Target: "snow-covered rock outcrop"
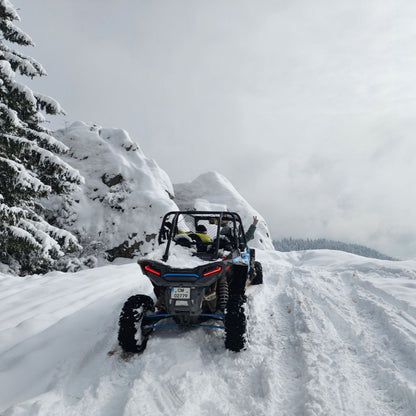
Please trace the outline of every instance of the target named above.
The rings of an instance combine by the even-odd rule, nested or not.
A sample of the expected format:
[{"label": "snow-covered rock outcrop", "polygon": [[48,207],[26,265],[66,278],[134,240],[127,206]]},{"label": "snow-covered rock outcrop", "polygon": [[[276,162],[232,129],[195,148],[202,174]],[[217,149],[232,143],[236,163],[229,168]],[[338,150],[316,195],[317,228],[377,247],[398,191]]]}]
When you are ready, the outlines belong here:
[{"label": "snow-covered rock outcrop", "polygon": [[129,257],[139,253],[143,254],[152,250],[163,215],[170,210],[176,210],[177,206],[173,201],[173,186],[168,176],[153,160],[146,157],[137,144],[133,142],[126,131],[119,129],[101,128],[97,126],[91,126],[77,121],[65,129],[55,132],[55,136],[70,148],[70,152],[64,158],[69,164],[79,170],[85,179],[85,183],[81,185],[78,191],[63,202],[57,198],[49,203],[49,208],[55,212],[58,224],[74,233],[78,237],[86,255],[106,252],[109,259],[117,257]]},{"label": "snow-covered rock outcrop", "polygon": [[257,216],[259,220],[254,240],[250,242],[250,246],[270,250],[274,249],[268,228],[264,219],[243,197],[235,188],[228,179],[216,172],[209,172],[199,176],[193,181],[189,183],[174,184],[175,196],[175,201],[180,208],[184,210],[189,209],[194,210],[215,210],[236,211],[241,217],[246,231],[253,221],[253,216]]}]

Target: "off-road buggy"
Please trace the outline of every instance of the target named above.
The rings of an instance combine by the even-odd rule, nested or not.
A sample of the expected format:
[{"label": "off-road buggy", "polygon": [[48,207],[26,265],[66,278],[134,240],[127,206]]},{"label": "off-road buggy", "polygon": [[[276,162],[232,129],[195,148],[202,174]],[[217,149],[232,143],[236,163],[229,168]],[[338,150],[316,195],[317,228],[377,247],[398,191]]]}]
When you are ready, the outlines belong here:
[{"label": "off-road buggy", "polygon": [[237,213],[214,211],[177,211],[167,213],[163,219],[158,238],[159,247],[150,255],[137,261],[142,271],[150,280],[153,285],[155,302],[149,295],[135,295],[130,297],[123,306],[119,321],[118,342],[125,352],[140,352],[144,350],[149,336],[155,329],[173,326],[195,326],[225,329],[225,348],[234,351],[239,351],[244,348],[246,340],[246,318],[244,308],[246,287],[251,284],[259,284],[263,282],[261,263],[255,261],[255,250],[248,247],[241,218]]}]

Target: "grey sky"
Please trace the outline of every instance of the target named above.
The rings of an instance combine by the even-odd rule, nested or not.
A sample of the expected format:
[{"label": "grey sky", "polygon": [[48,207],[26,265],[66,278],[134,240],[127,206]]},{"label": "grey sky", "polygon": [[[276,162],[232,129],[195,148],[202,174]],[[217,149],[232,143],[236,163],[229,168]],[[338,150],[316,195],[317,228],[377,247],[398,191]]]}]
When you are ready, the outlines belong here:
[{"label": "grey sky", "polygon": [[409,0],[356,0],[344,1],[322,0],[209,0],[118,1],[94,0],[11,0],[20,9],[20,27],[32,37],[37,47],[26,52],[36,58],[50,74],[43,80],[26,82],[30,87],[56,98],[68,112],[67,121],[78,120],[126,129],[140,145],[147,156],[154,158],[175,182],[189,181],[211,169],[225,175],[266,219],[274,237],[323,237],[364,244],[399,258],[416,258],[415,170],[416,142],[412,135],[416,128],[416,2]]}]

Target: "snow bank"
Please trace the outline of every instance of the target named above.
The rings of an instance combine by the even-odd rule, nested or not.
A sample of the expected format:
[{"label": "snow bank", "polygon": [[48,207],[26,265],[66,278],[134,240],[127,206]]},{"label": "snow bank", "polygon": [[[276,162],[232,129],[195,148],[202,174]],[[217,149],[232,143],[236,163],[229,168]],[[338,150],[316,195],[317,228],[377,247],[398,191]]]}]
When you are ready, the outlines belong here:
[{"label": "snow bank", "polygon": [[250,246],[270,250],[274,249],[267,225],[264,219],[238,192],[228,179],[216,172],[209,172],[199,176],[195,180],[190,183],[174,184],[176,204],[182,209],[211,210],[222,210],[235,211],[241,216],[245,230],[252,224],[253,216],[257,216],[259,220],[254,240],[250,242]]}]

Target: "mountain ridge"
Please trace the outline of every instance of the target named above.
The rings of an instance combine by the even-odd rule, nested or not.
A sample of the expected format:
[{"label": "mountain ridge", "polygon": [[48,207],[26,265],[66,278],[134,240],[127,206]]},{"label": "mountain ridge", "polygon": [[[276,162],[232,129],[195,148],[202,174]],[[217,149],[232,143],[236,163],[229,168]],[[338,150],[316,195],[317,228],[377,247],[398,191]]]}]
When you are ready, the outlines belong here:
[{"label": "mountain ridge", "polygon": [[322,238],[318,239],[295,239],[290,237],[288,238],[284,238],[280,240],[273,240],[273,245],[276,250],[284,252],[304,250],[326,249],[342,251],[370,258],[394,261],[400,260],[379,252],[366,246],[352,243],[347,243],[339,241],[326,239]]}]

